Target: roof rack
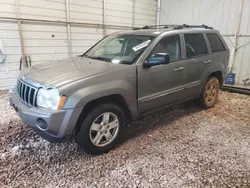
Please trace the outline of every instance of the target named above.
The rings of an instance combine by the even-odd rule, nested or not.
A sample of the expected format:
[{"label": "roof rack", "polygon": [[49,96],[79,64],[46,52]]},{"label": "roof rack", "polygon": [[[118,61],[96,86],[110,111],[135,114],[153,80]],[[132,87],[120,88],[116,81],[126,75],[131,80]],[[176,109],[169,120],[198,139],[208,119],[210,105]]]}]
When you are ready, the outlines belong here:
[{"label": "roof rack", "polygon": [[214,29],[211,27],[203,24],[201,25],[191,25],[184,24],[180,25],[147,25],[141,28],[133,28],[133,30],[148,29],[164,28],[182,29],[185,28],[199,28],[210,29]]},{"label": "roof rack", "polygon": [[133,28],[133,30],[148,29],[164,28],[168,28],[177,26],[179,25],[145,25],[144,27],[138,28],[140,27]]},{"label": "roof rack", "polygon": [[201,25],[192,25],[182,24],[184,25],[179,25],[173,28],[176,29],[191,28],[199,28],[210,29],[214,29],[211,27],[203,24]]}]

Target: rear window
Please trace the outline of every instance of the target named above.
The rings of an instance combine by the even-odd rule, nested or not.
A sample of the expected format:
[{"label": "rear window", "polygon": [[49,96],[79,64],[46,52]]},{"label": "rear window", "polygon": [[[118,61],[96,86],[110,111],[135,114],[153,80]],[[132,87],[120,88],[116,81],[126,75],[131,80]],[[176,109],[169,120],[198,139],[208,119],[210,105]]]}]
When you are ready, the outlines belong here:
[{"label": "rear window", "polygon": [[212,52],[217,52],[226,50],[225,49],[225,48],[222,42],[218,36],[217,34],[207,34],[207,37],[209,41],[211,48]]},{"label": "rear window", "polygon": [[189,58],[206,54],[208,53],[207,46],[204,38],[203,35],[198,33],[199,34],[186,34],[184,35],[186,47],[186,54],[187,58]]}]

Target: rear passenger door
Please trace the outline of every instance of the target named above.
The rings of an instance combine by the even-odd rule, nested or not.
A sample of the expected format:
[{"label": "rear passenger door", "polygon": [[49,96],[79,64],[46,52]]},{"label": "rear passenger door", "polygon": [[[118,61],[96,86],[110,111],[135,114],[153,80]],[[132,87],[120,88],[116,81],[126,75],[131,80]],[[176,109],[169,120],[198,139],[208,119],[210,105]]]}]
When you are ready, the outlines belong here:
[{"label": "rear passenger door", "polygon": [[184,83],[185,95],[188,97],[195,97],[199,96],[201,90],[202,80],[205,65],[203,64],[207,61],[208,57],[208,50],[204,35],[201,33],[183,33],[184,47],[185,56],[186,60],[184,68]]},{"label": "rear passenger door", "polygon": [[206,34],[208,43],[209,43],[211,53],[210,54],[208,59],[205,64],[205,69],[207,72],[207,74],[209,74],[214,71],[220,70],[223,72],[223,76],[225,76],[227,73],[227,67],[229,59],[229,52],[227,49],[226,44],[223,43],[222,40],[219,35],[215,32],[216,33],[208,33]]}]

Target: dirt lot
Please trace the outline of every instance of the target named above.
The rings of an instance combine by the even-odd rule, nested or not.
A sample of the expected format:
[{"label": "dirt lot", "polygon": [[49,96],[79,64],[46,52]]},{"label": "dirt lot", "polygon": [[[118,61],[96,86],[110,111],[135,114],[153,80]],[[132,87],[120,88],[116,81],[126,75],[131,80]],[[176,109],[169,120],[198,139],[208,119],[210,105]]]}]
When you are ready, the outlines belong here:
[{"label": "dirt lot", "polygon": [[0,137],[1,141],[0,150],[0,187],[107,187],[207,187],[250,187],[250,96],[231,93],[221,92],[218,104],[213,108],[206,111],[198,108],[192,102],[181,105],[150,116],[133,124],[134,128],[129,138],[114,150],[104,155],[92,157],[80,151],[74,143],[52,144],[42,139],[23,123],[8,105],[8,95],[3,91],[0,95]]}]

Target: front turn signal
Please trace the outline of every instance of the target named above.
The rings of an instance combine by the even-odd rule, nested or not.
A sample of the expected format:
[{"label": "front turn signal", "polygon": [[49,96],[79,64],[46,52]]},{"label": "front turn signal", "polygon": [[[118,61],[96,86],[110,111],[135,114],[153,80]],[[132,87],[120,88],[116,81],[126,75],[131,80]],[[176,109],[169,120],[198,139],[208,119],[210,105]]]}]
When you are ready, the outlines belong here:
[{"label": "front turn signal", "polygon": [[61,96],[60,99],[57,109],[60,110],[62,109],[66,100],[66,96]]}]

